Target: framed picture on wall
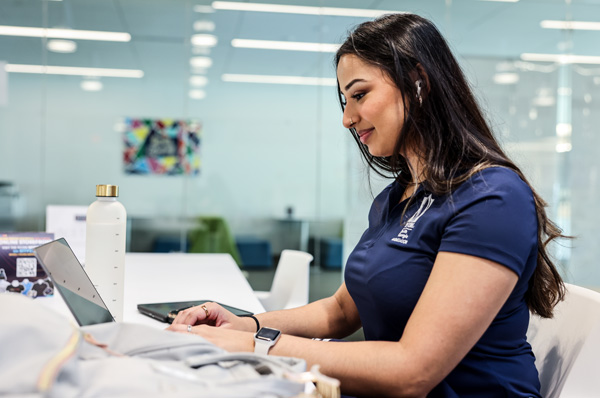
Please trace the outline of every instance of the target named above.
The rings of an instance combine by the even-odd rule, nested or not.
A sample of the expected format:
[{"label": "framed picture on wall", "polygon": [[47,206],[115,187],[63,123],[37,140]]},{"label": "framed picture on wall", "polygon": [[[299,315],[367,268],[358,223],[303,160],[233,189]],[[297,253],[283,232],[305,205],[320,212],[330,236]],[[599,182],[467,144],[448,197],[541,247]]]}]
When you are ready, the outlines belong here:
[{"label": "framed picture on wall", "polygon": [[124,168],[126,174],[199,175],[201,160],[199,154],[202,127],[199,122],[191,120],[157,119],[125,118],[124,134]]}]

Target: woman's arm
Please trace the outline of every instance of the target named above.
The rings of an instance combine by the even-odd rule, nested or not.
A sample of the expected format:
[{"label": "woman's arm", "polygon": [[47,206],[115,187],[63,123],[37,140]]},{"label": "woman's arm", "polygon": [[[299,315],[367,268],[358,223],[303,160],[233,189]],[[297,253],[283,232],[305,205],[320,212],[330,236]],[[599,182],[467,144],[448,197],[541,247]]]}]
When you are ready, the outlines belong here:
[{"label": "woman's arm", "polygon": [[261,325],[281,330],[283,333],[301,337],[316,338],[341,338],[346,337],[360,328],[360,320],[356,306],[347,289],[344,282],[333,296],[319,300],[304,306],[293,309],[269,312],[256,315]]},{"label": "woman's arm", "polygon": [[[516,274],[500,264],[480,258],[457,253],[441,252],[437,257],[427,284],[409,320],[402,337],[399,342],[384,342],[380,341],[335,343],[310,340],[284,334],[269,354],[305,358],[309,366],[319,364],[324,374],[340,379],[344,394],[378,396],[408,396],[423,397],[450,373],[484,333],[512,291],[518,279]],[[200,325],[194,331],[229,351],[253,351],[253,333],[221,330]],[[302,321],[289,319],[295,332],[303,329],[296,325]],[[289,312],[290,317],[295,313],[310,318],[309,314],[297,310]],[[269,326],[269,318],[264,318],[265,323]]]},{"label": "woman's arm", "polygon": [[[261,325],[278,329],[287,334],[304,337],[331,338],[339,338],[344,337],[356,331],[360,326],[360,320],[357,309],[344,283],[334,295],[298,308],[264,313],[255,315]],[[200,325],[204,324],[243,331],[256,332],[256,324],[253,319],[246,317],[237,317],[214,302],[181,311],[174,320],[171,330],[179,330],[178,325]]]},{"label": "woman's arm", "polygon": [[324,373],[340,379],[345,393],[361,395],[392,396],[424,396],[450,373],[481,337],[503,305],[515,286],[518,278],[516,274],[504,266],[485,259],[457,253],[441,252],[437,257],[427,284],[408,322],[400,342],[378,342],[332,343],[308,342],[286,336],[270,351],[274,354],[304,357],[310,364],[319,363]]}]

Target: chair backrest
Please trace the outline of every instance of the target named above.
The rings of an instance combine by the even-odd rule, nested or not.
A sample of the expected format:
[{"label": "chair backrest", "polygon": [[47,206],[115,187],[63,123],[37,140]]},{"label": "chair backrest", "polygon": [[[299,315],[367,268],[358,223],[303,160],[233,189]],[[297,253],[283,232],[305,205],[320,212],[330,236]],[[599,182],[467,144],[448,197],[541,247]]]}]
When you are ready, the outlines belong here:
[{"label": "chair backrest", "polygon": [[267,311],[299,307],[308,303],[309,285],[309,266],[314,257],[310,254],[305,252],[293,250],[283,250],[280,257],[274,277],[270,292],[269,298],[263,304]]},{"label": "chair backrest", "polygon": [[554,398],[570,396],[585,397],[596,397],[600,392],[600,374],[597,370],[600,363],[600,293],[574,285],[566,284],[567,293],[564,300],[555,307],[553,319],[544,319],[532,314],[527,335],[536,358],[536,366],[538,370],[541,384],[541,396],[548,398]]}]

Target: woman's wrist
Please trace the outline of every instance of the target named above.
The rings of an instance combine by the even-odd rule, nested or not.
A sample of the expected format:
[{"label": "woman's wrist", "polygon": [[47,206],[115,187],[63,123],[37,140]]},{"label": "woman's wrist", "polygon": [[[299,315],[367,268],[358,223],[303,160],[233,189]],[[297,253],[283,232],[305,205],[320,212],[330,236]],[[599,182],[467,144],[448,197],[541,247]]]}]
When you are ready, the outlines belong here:
[{"label": "woman's wrist", "polygon": [[239,317],[244,321],[243,326],[243,330],[255,333],[260,329],[260,324],[257,318],[253,315],[244,315]]}]

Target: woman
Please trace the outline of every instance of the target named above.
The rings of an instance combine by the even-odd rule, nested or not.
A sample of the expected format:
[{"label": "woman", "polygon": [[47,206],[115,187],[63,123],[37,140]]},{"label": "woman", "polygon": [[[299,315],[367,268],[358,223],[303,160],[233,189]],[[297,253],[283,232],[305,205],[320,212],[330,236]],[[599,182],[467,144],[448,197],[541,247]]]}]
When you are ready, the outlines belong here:
[{"label": "woman", "polygon": [[[341,380],[343,393],[362,396],[494,397],[539,397],[539,382],[531,348],[526,339],[530,311],[551,318],[554,305],[564,296],[564,284],[547,254],[546,243],[562,235],[546,216],[543,202],[527,182],[520,170],[503,153],[486,123],[461,70],[442,36],[431,22],[413,14],[398,14],[363,23],[350,35],[336,54],[337,76],[344,126],[349,128],[369,166],[381,174],[394,176],[394,181],[375,198],[369,216],[369,226],[347,261],[345,282],[333,296],[296,309],[259,314],[256,323],[283,331],[284,335],[271,347],[270,354],[305,358],[308,364],[320,364],[324,373]],[[238,318],[213,303],[179,313],[171,330],[194,332],[230,351],[253,351],[256,325],[251,318]],[[363,326],[365,342],[333,343],[306,338],[345,337]]]}]

